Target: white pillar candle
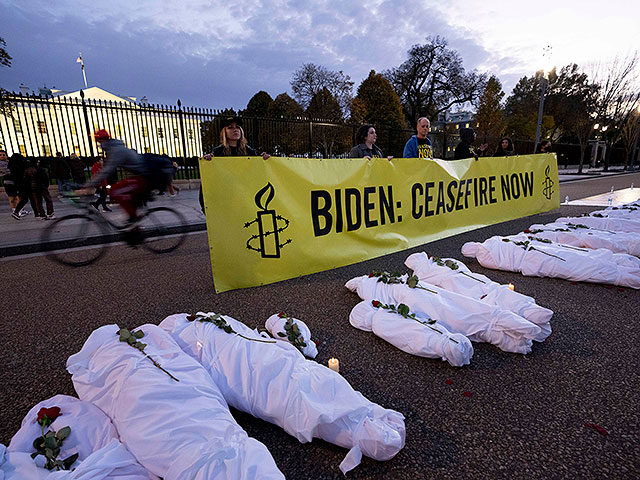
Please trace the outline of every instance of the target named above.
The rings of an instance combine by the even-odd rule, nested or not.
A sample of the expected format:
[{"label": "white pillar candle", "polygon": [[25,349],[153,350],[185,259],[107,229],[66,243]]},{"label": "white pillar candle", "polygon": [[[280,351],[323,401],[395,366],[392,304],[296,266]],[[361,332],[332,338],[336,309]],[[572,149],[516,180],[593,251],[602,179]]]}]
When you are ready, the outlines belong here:
[{"label": "white pillar candle", "polygon": [[339,372],[339,363],[338,359],[334,358],[330,358],[328,361],[328,367],[332,370],[336,372]]},{"label": "white pillar candle", "polygon": [[514,289],[514,285],[511,283],[509,283],[508,286],[509,289],[513,291]]}]

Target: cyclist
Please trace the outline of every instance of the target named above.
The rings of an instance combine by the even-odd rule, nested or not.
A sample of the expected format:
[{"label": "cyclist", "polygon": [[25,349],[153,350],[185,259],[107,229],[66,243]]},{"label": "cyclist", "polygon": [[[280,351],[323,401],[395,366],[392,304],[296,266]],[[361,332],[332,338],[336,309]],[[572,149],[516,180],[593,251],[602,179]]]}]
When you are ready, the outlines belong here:
[{"label": "cyclist", "polygon": [[[129,216],[129,223],[134,224],[137,219],[137,208],[143,204],[150,194],[149,185],[149,170],[145,159],[135,151],[126,147],[122,141],[112,138],[107,130],[101,129],[94,132],[94,137],[107,156],[103,167],[96,176],[86,183],[78,193],[87,194],[89,188],[98,186],[116,172],[118,168],[124,169],[129,175],[111,186],[110,193],[111,198],[122,207]],[[140,243],[140,233],[136,226],[131,231],[129,238],[129,243]]]}]

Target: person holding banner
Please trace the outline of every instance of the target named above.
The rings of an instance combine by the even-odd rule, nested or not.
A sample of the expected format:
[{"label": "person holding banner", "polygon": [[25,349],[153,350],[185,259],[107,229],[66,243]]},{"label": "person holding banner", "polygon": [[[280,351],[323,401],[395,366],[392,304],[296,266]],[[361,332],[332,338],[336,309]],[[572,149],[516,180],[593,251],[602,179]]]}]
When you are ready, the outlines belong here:
[{"label": "person holding banner", "polygon": [[403,155],[404,158],[410,158],[433,159],[433,154],[431,141],[427,137],[430,127],[430,122],[428,118],[424,117],[420,117],[417,122],[416,128],[417,134],[412,136],[405,144]]},{"label": "person holding banner", "polygon": [[504,157],[511,156],[515,155],[515,150],[514,145],[512,141],[509,137],[503,137],[500,141],[496,150],[493,156],[496,157]]},{"label": "person holding banner", "polygon": [[[357,132],[356,137],[357,145],[352,148],[349,154],[349,158],[364,158],[368,159],[375,158],[381,158],[384,156],[382,151],[375,143],[377,139],[377,135],[374,126],[370,124],[367,124],[360,127]],[[393,157],[388,157],[390,161]]]},{"label": "person holding banner", "polygon": [[[472,145],[476,138],[475,131],[471,128],[462,128],[459,133],[461,142],[456,147],[454,154],[454,160],[473,158],[478,161],[478,153],[473,149]],[[478,147],[478,151],[482,153],[489,146],[485,143]]]},{"label": "person holding banner", "polygon": [[[214,148],[211,154],[202,155],[205,160],[211,160],[212,157],[221,156],[257,156],[257,151],[248,145],[242,126],[242,119],[239,117],[228,117],[222,120],[220,136],[220,145]],[[205,214],[203,191],[201,182],[199,194],[199,202],[203,214]],[[266,160],[271,156],[265,152],[262,152],[263,159]]]},{"label": "person holding banner", "polygon": [[549,153],[551,150],[551,143],[549,140],[545,140],[541,142],[536,150],[536,153]]}]

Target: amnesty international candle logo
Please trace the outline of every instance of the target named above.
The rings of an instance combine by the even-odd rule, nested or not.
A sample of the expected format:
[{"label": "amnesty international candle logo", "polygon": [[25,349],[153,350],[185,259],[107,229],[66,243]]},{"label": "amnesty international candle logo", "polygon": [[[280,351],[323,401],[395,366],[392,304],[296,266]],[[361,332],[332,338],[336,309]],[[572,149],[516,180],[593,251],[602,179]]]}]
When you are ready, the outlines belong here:
[{"label": "amnesty international candle logo", "polygon": [[[257,217],[251,221],[244,224],[244,228],[248,228],[256,222],[258,226],[258,233],[253,235],[247,240],[246,245],[247,249],[261,253],[261,258],[280,258],[280,250],[286,245],[292,242],[290,238],[280,244],[280,233],[288,228],[290,221],[280,215],[277,215],[275,210],[269,208],[269,204],[273,199],[275,195],[275,190],[270,182],[255,194],[255,203],[258,208]],[[277,222],[281,222],[280,227]],[[259,246],[257,241],[255,240],[259,240]]]},{"label": "amnesty international candle logo", "polygon": [[543,193],[546,199],[550,200],[554,192],[553,188],[554,184],[553,180],[549,177],[550,167],[548,164],[545,170],[545,178],[543,182],[542,181],[543,188]]}]

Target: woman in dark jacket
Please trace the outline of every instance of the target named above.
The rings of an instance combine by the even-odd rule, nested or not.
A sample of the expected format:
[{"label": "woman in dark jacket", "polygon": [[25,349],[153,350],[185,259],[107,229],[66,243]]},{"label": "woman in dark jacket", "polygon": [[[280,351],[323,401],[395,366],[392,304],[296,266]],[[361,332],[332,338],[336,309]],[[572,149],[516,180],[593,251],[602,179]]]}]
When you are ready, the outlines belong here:
[{"label": "woman in dark jacket", "polygon": [[377,135],[373,125],[367,124],[359,128],[356,135],[356,141],[357,145],[352,148],[349,154],[349,158],[363,158],[370,159],[376,157],[383,158],[383,153],[379,147],[375,143],[377,139]]},{"label": "woman in dark jacket", "polygon": [[493,156],[496,157],[502,157],[511,156],[515,155],[515,149],[512,140],[508,137],[503,137],[500,141],[496,150]]}]

